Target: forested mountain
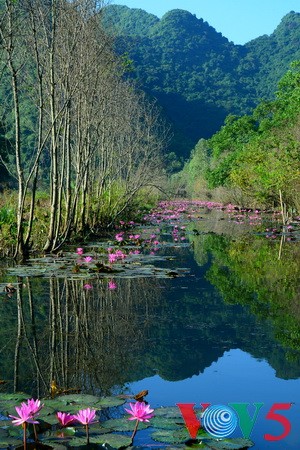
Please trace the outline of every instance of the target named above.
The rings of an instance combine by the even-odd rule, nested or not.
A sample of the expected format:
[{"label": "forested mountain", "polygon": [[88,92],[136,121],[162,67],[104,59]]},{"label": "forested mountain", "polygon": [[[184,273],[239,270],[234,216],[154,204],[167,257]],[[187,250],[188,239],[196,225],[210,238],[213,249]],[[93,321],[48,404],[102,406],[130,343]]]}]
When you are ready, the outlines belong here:
[{"label": "forested mountain", "polygon": [[116,45],[117,51],[132,61],[130,76],[137,79],[142,88],[157,99],[173,126],[174,138],[169,150],[175,151],[177,155],[186,157],[191,149],[200,138],[208,138],[218,130],[228,114],[242,115],[250,112],[262,99],[273,99],[278,81],[288,69],[291,62],[300,58],[300,13],[292,12],[286,15],[273,33],[269,36],[265,35],[253,40],[245,45],[236,45],[218,32],[205,21],[186,11],[177,9],[167,13],[160,19],[140,9],[131,9],[125,6],[109,5],[104,10],[103,19],[106,29],[117,36]]}]

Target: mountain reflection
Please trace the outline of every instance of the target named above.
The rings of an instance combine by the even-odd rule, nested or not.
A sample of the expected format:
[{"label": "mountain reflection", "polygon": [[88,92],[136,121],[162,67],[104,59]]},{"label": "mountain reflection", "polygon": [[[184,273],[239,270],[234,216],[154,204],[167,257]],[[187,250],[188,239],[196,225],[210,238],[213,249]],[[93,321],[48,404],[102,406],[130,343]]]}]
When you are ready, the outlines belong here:
[{"label": "mountain reflection", "polygon": [[86,392],[105,394],[120,391],[125,383],[151,376],[156,373],[166,380],[175,381],[185,379],[202,372],[227,351],[238,348],[268,362],[275,370],[278,377],[289,379],[300,377],[300,356],[299,268],[295,261],[299,260],[299,248],[290,245],[281,260],[276,257],[278,250],[275,244],[248,237],[232,241],[229,237],[208,234],[193,236],[192,247],[167,248],[170,267],[190,267],[190,276],[167,279],[143,278],[117,279],[117,289],[110,289],[106,279],[94,279],[90,290],[82,280],[66,279],[19,278],[16,283],[17,291],[12,298],[1,296],[0,311],[1,378],[7,381],[2,390],[23,390],[32,395],[41,396],[49,394],[50,383],[53,379],[63,389],[79,388]]}]

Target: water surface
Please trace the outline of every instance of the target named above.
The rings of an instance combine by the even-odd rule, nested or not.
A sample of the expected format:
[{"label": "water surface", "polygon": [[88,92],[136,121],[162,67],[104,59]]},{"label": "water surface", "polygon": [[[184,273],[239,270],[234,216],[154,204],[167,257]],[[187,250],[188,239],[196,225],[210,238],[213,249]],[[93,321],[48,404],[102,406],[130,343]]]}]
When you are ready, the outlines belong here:
[{"label": "water surface", "polygon": [[[0,295],[0,322],[1,378],[7,382],[0,386],[2,391],[22,390],[33,396],[47,396],[52,379],[63,389],[79,388],[85,392],[98,394],[125,393],[136,393],[144,389],[150,390],[147,399],[152,407],[173,406],[177,403],[206,403],[226,405],[233,402],[264,403],[251,434],[256,449],[297,449],[300,444],[300,325],[299,243],[276,236],[268,239],[261,229],[243,233],[240,224],[218,219],[213,225],[214,232],[207,232],[208,223],[203,210],[197,223],[181,219],[175,223],[159,224],[160,234],[155,226],[158,243],[154,252],[136,242],[134,247],[142,253],[136,255],[130,264],[135,266],[134,276],[125,276],[122,272],[103,276],[97,273],[91,276],[85,264],[80,276],[63,276],[63,268],[60,276],[26,276],[20,269],[21,277],[2,269],[1,287],[10,282],[16,287],[16,293]],[[292,403],[291,409],[280,413],[289,419],[292,427],[285,440],[270,442],[263,438],[266,433],[279,437],[283,430],[282,424],[265,418],[274,403]],[[151,253],[151,271],[138,275],[141,254]],[[94,258],[91,267],[102,254],[97,243],[84,250]],[[145,227],[138,232],[149,234],[149,228]],[[140,443],[147,436],[140,432]],[[238,427],[234,435],[241,436],[241,431]],[[68,253],[74,257],[75,248]],[[86,279],[81,274],[86,270]]]}]

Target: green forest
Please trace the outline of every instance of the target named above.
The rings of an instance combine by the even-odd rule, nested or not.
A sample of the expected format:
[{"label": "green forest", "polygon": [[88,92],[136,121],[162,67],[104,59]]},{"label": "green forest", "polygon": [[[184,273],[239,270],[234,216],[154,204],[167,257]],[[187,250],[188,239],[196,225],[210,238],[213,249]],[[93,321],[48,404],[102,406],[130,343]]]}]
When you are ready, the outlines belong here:
[{"label": "green forest", "polygon": [[241,115],[248,114],[263,100],[274,100],[279,80],[283,77],[293,61],[300,59],[300,13],[292,11],[284,17],[271,35],[261,36],[244,45],[236,45],[218,32],[203,19],[199,18],[187,11],[176,9],[168,12],[160,19],[140,9],[131,9],[125,6],[111,5],[105,9],[103,22],[107,30],[116,37],[115,48],[119,54],[126,55],[131,63],[130,77],[136,79],[142,88],[157,100],[163,112],[173,126],[173,138],[170,149],[179,157],[187,158],[191,150],[201,138],[207,139],[219,130],[228,114]]},{"label": "green forest", "polygon": [[271,35],[259,37],[243,46],[234,44],[203,20],[184,10],[171,10],[160,19],[142,10],[113,5],[98,5],[86,0],[79,5],[61,0],[55,0],[46,4],[38,0],[26,0],[21,3],[0,1],[1,80],[0,97],[1,122],[0,127],[0,254],[27,257],[32,250],[56,252],[67,242],[75,242],[113,228],[119,221],[136,219],[160,198],[182,195],[260,208],[282,208],[285,219],[300,212],[299,102],[300,98],[300,14],[293,11],[286,15]]}]

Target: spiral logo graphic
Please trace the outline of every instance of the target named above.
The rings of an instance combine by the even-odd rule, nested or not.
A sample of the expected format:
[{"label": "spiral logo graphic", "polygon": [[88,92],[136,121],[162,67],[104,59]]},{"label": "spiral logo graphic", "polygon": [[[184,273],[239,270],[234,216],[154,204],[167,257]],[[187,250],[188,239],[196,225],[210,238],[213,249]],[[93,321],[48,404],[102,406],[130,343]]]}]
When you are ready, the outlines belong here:
[{"label": "spiral logo graphic", "polygon": [[218,438],[222,438],[227,437],[232,434],[236,427],[238,422],[237,415],[232,409],[227,406],[221,405],[214,405],[209,407],[204,411],[202,419],[202,423],[203,427],[208,433],[214,437]]}]

